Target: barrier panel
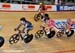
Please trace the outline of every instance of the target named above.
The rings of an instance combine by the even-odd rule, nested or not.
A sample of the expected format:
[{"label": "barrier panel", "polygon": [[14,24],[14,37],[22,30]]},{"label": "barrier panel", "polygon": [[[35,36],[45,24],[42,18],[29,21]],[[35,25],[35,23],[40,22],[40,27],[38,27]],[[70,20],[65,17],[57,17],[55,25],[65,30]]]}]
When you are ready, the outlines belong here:
[{"label": "barrier panel", "polygon": [[75,11],[75,5],[57,5],[57,11]]},{"label": "barrier panel", "polygon": [[[0,11],[38,11],[39,7],[39,5],[27,4],[14,4],[4,3],[0,3]],[[49,11],[57,11],[55,12],[62,11],[75,11],[75,5],[45,5],[46,10]]]},{"label": "barrier panel", "polygon": [[[39,5],[27,4],[12,4],[4,3],[0,3],[0,12],[1,10],[4,11],[38,11],[39,7]],[[56,11],[56,5],[45,5],[46,10],[49,11]]]}]

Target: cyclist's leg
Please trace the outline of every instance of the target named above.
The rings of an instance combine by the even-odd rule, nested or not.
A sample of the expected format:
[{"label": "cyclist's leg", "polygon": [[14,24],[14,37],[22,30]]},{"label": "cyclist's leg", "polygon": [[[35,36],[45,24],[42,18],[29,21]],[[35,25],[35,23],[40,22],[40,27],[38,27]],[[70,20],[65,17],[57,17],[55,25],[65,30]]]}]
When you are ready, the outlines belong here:
[{"label": "cyclist's leg", "polygon": [[27,34],[27,30],[29,29],[25,28],[24,30],[25,36]]},{"label": "cyclist's leg", "polygon": [[67,27],[66,32],[69,32],[71,29],[72,28],[68,28]]},{"label": "cyclist's leg", "polygon": [[50,33],[50,29],[52,28],[47,27],[45,28],[46,34],[49,34]]},{"label": "cyclist's leg", "polygon": [[57,32],[55,33],[60,32],[62,32],[60,30],[55,27],[52,28]]},{"label": "cyclist's leg", "polygon": [[29,30],[30,32],[33,28],[33,26],[31,25],[29,26],[28,26],[27,30],[27,34],[29,34]]}]

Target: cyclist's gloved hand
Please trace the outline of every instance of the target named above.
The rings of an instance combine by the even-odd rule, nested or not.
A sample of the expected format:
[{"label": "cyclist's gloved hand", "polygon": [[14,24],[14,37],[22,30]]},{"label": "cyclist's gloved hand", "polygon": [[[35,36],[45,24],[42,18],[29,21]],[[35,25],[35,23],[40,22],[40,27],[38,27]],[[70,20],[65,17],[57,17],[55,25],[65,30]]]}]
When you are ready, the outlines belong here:
[{"label": "cyclist's gloved hand", "polygon": [[13,30],[16,31],[18,29],[16,28]]}]

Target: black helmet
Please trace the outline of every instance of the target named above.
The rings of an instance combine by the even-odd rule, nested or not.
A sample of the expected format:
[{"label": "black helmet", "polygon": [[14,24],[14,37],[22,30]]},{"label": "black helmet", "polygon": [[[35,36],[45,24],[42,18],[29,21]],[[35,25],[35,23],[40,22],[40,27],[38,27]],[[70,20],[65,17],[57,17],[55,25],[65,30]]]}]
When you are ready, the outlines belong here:
[{"label": "black helmet", "polygon": [[22,21],[26,21],[25,17],[23,17],[19,20]]},{"label": "black helmet", "polygon": [[46,19],[49,20],[50,18],[48,14],[45,14]]},{"label": "black helmet", "polygon": [[47,14],[44,15],[47,17],[49,17],[49,15]]}]

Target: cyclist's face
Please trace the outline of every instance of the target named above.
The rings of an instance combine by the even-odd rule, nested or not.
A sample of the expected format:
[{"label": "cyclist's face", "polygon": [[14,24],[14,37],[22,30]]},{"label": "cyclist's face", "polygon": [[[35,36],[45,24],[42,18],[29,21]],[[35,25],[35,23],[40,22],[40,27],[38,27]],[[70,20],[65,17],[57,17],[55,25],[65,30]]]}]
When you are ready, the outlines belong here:
[{"label": "cyclist's face", "polygon": [[22,25],[24,22],[25,21],[21,21]]}]

